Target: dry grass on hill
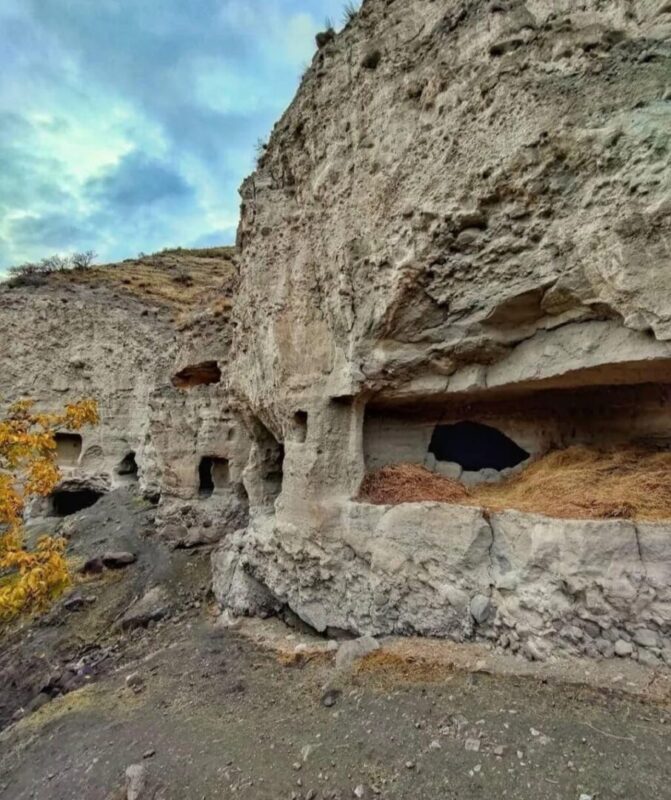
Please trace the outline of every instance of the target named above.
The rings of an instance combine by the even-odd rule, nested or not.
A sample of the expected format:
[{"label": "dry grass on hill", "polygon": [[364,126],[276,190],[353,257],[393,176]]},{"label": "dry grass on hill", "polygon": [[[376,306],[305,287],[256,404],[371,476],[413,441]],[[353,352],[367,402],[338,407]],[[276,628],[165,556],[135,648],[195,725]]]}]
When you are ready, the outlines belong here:
[{"label": "dry grass on hill", "polygon": [[171,307],[182,312],[211,305],[214,300],[221,306],[233,294],[237,277],[235,247],[222,247],[198,250],[178,249],[164,251],[115,264],[90,267],[84,270],[71,270],[51,275],[49,279],[55,283],[81,284],[113,287],[155,304]]},{"label": "dry grass on hill", "polygon": [[554,451],[538,459],[522,472],[499,484],[485,484],[468,489],[457,481],[439,476],[419,466],[406,464],[389,466],[368,475],[363,482],[360,497],[364,501],[379,504],[391,504],[429,500],[481,506],[490,510],[512,509],[561,518],[623,518],[649,520],[671,519],[671,454],[632,447],[602,451],[575,445],[565,450]]}]

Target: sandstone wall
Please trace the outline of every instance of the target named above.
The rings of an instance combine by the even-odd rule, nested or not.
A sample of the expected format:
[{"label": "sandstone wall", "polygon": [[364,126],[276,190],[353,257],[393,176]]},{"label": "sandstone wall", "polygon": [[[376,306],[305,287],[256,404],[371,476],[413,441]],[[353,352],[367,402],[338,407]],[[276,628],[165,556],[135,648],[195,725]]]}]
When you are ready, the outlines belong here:
[{"label": "sandstone wall", "polygon": [[315,533],[307,510],[305,523],[295,516],[293,526],[257,516],[245,535],[223,547],[214,557],[215,589],[222,604],[239,613],[263,613],[286,605],[318,631],[343,630],[371,634],[413,634],[447,637],[460,641],[476,638],[539,660],[559,651],[595,656],[632,655],[649,664],[671,663],[671,525],[613,520],[561,520],[515,512],[485,514],[481,509],[434,503],[409,503],[390,507],[345,502],[339,517],[328,520]]},{"label": "sandstone wall", "polygon": [[[214,541],[247,522],[247,499],[240,479],[250,449],[244,428],[229,406],[226,385],[230,339],[229,307],[235,272],[230,251],[222,250],[218,258],[183,251],[86,271],[52,275],[39,286],[0,287],[0,338],[3,342],[3,371],[0,380],[0,395],[6,403],[27,395],[37,400],[41,408],[54,409],[83,396],[98,400],[101,425],[83,431],[81,449],[58,455],[63,474],[62,490],[89,488],[102,491],[136,480],[142,492],[158,501],[158,528],[177,545]],[[172,380],[180,370],[207,361],[216,363],[221,374],[217,384],[176,387]],[[208,494],[201,491],[199,469],[203,457],[219,457],[230,462],[227,481]],[[131,456],[138,469],[136,474],[127,466]],[[37,505],[33,513],[47,513],[50,509]]]},{"label": "sandstone wall", "polygon": [[[569,562],[579,562],[578,573],[598,576],[623,568],[639,588],[642,568],[633,527],[625,523],[568,523],[514,517],[515,540],[526,537],[520,557],[525,578],[509,588],[498,588],[488,548],[507,522],[473,522],[474,512],[415,508],[381,511],[351,504],[366,468],[367,409],[404,408],[407,425],[420,429],[432,409],[461,417],[475,404],[484,418],[495,419],[490,403],[523,409],[540,390],[566,392],[564,420],[525,420],[525,443],[540,450],[554,437],[571,439],[573,394],[589,387],[605,402],[623,386],[661,394],[651,419],[644,401],[587,427],[596,445],[625,438],[628,431],[663,439],[671,433],[667,386],[671,383],[671,176],[668,166],[671,137],[671,9],[665,3],[448,0],[366,0],[356,20],[317,52],[295,99],[277,125],[256,172],[242,185],[241,278],[236,300],[231,385],[237,404],[245,410],[253,453],[271,439],[283,452],[282,490],[272,503],[251,501],[252,523],[214,558],[221,601],[241,611],[287,604],[321,630],[331,626],[371,632],[410,631],[454,636],[457,629],[496,638],[491,629],[469,628],[474,617],[463,611],[480,597],[496,599],[493,624],[526,640],[539,635],[571,647],[581,634],[569,630],[586,608],[580,590],[558,589],[555,608],[530,609]],[[628,606],[629,589],[618,586],[598,624],[620,628],[654,618],[655,635],[668,638],[671,616],[662,585],[650,586]],[[576,542],[595,533],[600,545],[609,541],[612,524],[627,542],[613,558]],[[451,573],[453,537],[479,552]],[[263,457],[246,469],[247,488],[262,486]],[[496,418],[501,428],[520,435],[519,413]],[[671,526],[655,532],[663,552]],[[538,540],[555,555],[535,558]],[[403,440],[404,431],[389,431],[389,442]],[[413,539],[425,542],[419,559]]]},{"label": "sandstone wall", "polygon": [[101,425],[82,431],[82,450],[77,463],[87,474],[106,474],[110,486],[118,482],[117,468],[128,453],[135,452],[142,480],[149,486],[157,480],[153,463],[147,449],[148,405],[150,396],[161,373],[166,371],[174,345],[175,333],[166,315],[155,308],[150,311],[141,303],[129,298],[122,302],[113,302],[107,290],[83,289],[65,286],[5,290],[1,297],[0,333],[3,343],[3,367],[0,393],[6,402],[25,396],[33,397],[43,409],[53,409],[82,397],[94,397],[100,406]]},{"label": "sandstone wall", "polygon": [[103,489],[135,478],[119,466],[133,452],[141,490],[159,500],[158,527],[176,546],[223,541],[213,557],[215,590],[222,605],[237,613],[268,613],[288,607],[320,631],[423,634],[479,639],[538,658],[560,648],[591,654],[633,656],[655,665],[671,658],[671,525],[616,520],[577,521],[421,503],[390,508],[355,501],[365,469],[400,460],[425,461],[434,425],[463,420],[492,424],[533,454],[577,441],[597,446],[646,439],[666,448],[671,436],[671,171],[671,5],[655,0],[552,0],[366,0],[355,20],[318,50],[292,104],[277,125],[257,170],[242,186],[239,270],[217,252],[169,254],[120,267],[56,277],[43,287],[1,290],[0,333],[5,346],[0,392],[7,400],[30,394],[46,409],[83,394],[99,400],[103,423],[84,437],[81,454],[67,468],[66,480]]}]

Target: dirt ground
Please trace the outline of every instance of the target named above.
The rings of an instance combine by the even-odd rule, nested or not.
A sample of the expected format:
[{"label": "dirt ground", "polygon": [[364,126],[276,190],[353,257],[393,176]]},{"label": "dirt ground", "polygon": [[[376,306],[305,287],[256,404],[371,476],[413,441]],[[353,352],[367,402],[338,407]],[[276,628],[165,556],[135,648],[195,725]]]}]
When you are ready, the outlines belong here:
[{"label": "dirt ground", "polygon": [[[113,575],[105,574],[73,590],[95,595],[96,601],[72,611],[60,604],[46,620],[5,635],[0,654],[0,700],[5,726],[0,735],[0,800],[123,800],[129,796],[124,775],[130,765],[143,765],[144,786],[135,800],[211,800],[218,798],[318,800],[377,797],[390,800],[509,798],[517,800],[671,798],[671,706],[663,693],[647,700],[623,690],[642,688],[646,680],[620,681],[590,661],[591,688],[558,681],[540,672],[519,675],[466,670],[435,658],[431,670],[398,655],[409,651],[391,643],[358,666],[337,672],[323,642],[269,621],[263,624],[299,655],[283,658],[269,634],[262,645],[250,638],[249,627],[230,629],[217,625],[207,588],[208,552],[164,550],[149,534],[151,510],[126,498],[106,499],[70,524],[84,556],[119,540],[141,554],[136,563]],[[169,588],[172,611],[159,622],[123,631],[113,622],[127,604],[156,582]],[[97,514],[96,538],[85,539],[93,514]],[[62,678],[66,670],[76,679],[69,686]],[[46,687],[54,695],[43,703]]]}]

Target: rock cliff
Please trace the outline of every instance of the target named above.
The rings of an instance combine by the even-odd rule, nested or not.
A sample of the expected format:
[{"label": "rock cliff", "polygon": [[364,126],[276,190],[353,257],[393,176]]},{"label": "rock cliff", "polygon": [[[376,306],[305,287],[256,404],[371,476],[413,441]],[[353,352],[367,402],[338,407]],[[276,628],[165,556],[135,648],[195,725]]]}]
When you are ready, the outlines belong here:
[{"label": "rock cliff", "polygon": [[421,465],[438,476],[472,485],[518,475],[531,459],[563,448],[648,448],[653,454],[671,447],[671,4],[658,0],[559,0],[368,0],[338,36],[325,35],[289,109],[278,122],[256,172],[244,182],[237,251],[173,252],[103,270],[55,277],[43,288],[3,290],[0,332],[7,343],[0,389],[6,398],[30,393],[46,405],[87,393],[100,400],[103,424],[81,442],[63,441],[64,490],[83,485],[101,490],[137,478],[143,492],[159,497],[159,530],[176,545],[221,542],[213,556],[214,588],[221,605],[235,615],[290,610],[319,631],[424,634],[485,641],[537,659],[557,650],[671,663],[671,523],[603,505],[596,519],[557,519],[546,514],[433,502],[372,505],[359,492],[365,474],[391,465]]},{"label": "rock cliff", "polygon": [[[366,0],[358,16],[334,39],[325,36],[292,104],[277,125],[257,170],[243,185],[239,237],[241,276],[234,313],[232,391],[252,433],[252,458],[245,474],[252,502],[252,523],[214,558],[220,597],[240,611],[285,603],[321,631],[331,627],[371,633],[410,632],[460,636],[482,635],[506,646],[524,639],[538,653],[537,639],[596,651],[584,625],[599,639],[614,627],[628,641],[640,623],[668,637],[671,555],[646,540],[665,541],[669,526],[643,533],[627,522],[570,523],[517,515],[488,518],[476,511],[421,504],[372,509],[354,499],[367,468],[406,461],[436,467],[434,442],[440,427],[465,420],[498,428],[533,456],[553,447],[587,443],[604,446],[635,438],[663,443],[671,432],[667,386],[671,380],[671,293],[668,238],[671,221],[671,174],[668,168],[671,127],[671,6],[658,2],[426,0]],[[282,467],[282,486],[269,506],[266,475]],[[613,536],[625,549],[612,551]]]},{"label": "rock cliff", "polygon": [[[36,285],[0,288],[0,336],[3,342],[3,367],[0,394],[6,401],[29,395],[45,408],[55,408],[78,397],[94,397],[99,403],[102,424],[78,436],[64,437],[59,459],[65,477],[59,489],[77,505],[77,493],[104,492],[120,485],[137,482],[142,492],[158,501],[158,525],[162,533],[178,545],[218,539],[232,523],[233,528],[246,523],[247,503],[240,477],[248,452],[246,434],[229,408],[225,384],[230,338],[230,305],[237,278],[234,250],[224,248],[211,251],[169,251],[116,265],[51,275]],[[202,485],[201,461],[215,458],[227,463],[227,476],[220,486]],[[181,384],[179,372],[206,362],[218,364],[216,380],[198,375]],[[51,509],[37,507],[32,512],[38,514]]]}]

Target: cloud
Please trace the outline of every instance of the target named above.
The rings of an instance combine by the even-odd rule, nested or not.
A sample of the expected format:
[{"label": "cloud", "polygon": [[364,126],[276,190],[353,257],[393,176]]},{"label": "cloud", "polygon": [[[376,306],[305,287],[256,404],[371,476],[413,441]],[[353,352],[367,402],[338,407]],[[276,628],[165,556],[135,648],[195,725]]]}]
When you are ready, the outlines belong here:
[{"label": "cloud", "polygon": [[90,179],[86,184],[85,189],[93,199],[97,199],[105,206],[121,213],[133,213],[140,207],[163,201],[182,200],[193,195],[193,190],[180,174],[168,166],[138,151],[133,151],[123,157],[115,167],[106,171],[103,175]]},{"label": "cloud", "polygon": [[0,183],[0,271],[11,264],[49,254],[49,250],[94,248],[106,261],[165,246],[233,240],[238,210],[238,186],[253,167],[255,141],[265,138],[294,93],[302,67],[314,51],[314,35],[327,15],[338,18],[342,0],[97,0],[2,0],[0,7]]},{"label": "cloud", "polygon": [[20,245],[32,246],[38,245],[52,251],[73,248],[80,242],[88,242],[94,236],[94,231],[87,229],[86,225],[76,224],[68,214],[51,213],[38,216],[26,216],[13,220],[10,227],[12,240]]}]

